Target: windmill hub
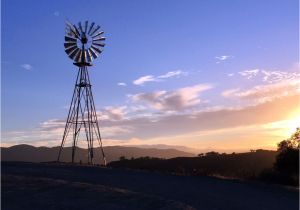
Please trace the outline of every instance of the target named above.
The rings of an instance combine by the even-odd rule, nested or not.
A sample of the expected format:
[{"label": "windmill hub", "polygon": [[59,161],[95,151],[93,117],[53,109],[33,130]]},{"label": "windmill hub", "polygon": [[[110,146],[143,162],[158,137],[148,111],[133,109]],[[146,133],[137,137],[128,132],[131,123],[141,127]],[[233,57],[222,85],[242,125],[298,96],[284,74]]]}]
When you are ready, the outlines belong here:
[{"label": "windmill hub", "polygon": [[83,34],[81,40],[82,43],[85,44],[89,41],[88,40],[85,34]]}]

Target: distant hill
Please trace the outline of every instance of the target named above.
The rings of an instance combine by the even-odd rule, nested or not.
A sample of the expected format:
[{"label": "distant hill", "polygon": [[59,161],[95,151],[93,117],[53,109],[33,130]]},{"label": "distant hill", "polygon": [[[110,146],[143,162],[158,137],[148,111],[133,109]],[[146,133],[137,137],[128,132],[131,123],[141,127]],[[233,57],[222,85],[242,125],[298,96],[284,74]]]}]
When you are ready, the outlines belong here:
[{"label": "distant hill", "polygon": [[158,144],[153,144],[149,145],[124,145],[124,147],[131,147],[144,148],[148,148],[165,149],[173,149],[186,152],[188,153],[199,154],[199,153],[211,151],[212,150],[205,150],[205,151],[197,149],[184,146],[174,145]]},{"label": "distant hill", "polygon": [[[37,162],[41,162],[56,161],[59,149],[59,147],[35,147],[30,145],[23,144],[5,148],[6,147],[1,147],[1,161],[16,161]],[[119,160],[122,155],[126,158],[150,157],[163,158],[186,157],[191,157],[195,156],[194,154],[174,149],[166,149],[144,148],[133,147],[113,146],[104,147],[105,154],[108,162]],[[76,153],[75,162],[79,162],[81,160],[83,163],[87,162],[87,149],[77,148]],[[62,153],[61,160],[63,162],[71,162],[71,155],[72,147],[65,147]],[[96,147],[95,156],[95,163],[100,163],[101,158],[100,154],[100,149]]]},{"label": "distant hill", "polygon": [[248,179],[257,176],[265,170],[272,169],[277,153],[276,151],[260,150],[255,150],[257,151],[243,153],[221,154],[214,152],[210,152],[198,157],[180,157],[168,159],[150,158],[141,158],[128,160],[124,159],[119,161],[111,162],[109,166],[117,168],[126,168],[156,171],[186,175],[204,175],[235,178],[244,178]]}]

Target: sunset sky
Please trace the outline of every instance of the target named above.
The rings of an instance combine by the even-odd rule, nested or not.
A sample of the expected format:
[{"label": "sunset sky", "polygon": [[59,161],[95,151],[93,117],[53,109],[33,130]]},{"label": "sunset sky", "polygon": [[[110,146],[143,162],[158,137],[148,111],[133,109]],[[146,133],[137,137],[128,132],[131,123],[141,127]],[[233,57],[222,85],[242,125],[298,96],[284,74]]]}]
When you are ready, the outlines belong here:
[{"label": "sunset sky", "polygon": [[[65,53],[63,48],[65,20],[67,19],[74,23],[87,20],[93,21],[102,26],[107,38],[104,51],[90,69],[93,92],[100,122],[104,146],[113,145],[179,145],[202,150],[211,150],[231,152],[247,151],[251,149],[275,149],[278,142],[286,138],[300,126],[300,111],[299,97],[300,93],[299,50],[299,9],[298,0],[217,0],[207,1],[191,0],[187,1],[171,0],[133,1],[69,0],[51,1],[23,0],[2,0],[2,32],[1,36],[2,54],[1,58],[2,80],[2,146],[9,146],[17,144],[29,144],[37,146],[56,146],[60,144],[74,86],[77,69]],[[86,144],[83,140],[80,145],[85,148]]]}]

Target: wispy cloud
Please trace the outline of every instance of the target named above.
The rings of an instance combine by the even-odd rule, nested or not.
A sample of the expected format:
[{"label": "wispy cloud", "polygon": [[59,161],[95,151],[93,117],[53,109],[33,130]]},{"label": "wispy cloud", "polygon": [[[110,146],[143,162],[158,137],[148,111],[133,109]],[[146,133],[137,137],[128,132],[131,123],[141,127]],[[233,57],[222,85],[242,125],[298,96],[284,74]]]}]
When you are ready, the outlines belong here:
[{"label": "wispy cloud", "polygon": [[23,64],[20,66],[24,69],[28,70],[32,70],[33,66],[32,68],[32,65],[28,64]]},{"label": "wispy cloud", "polygon": [[156,78],[161,78],[163,79],[172,77],[176,76],[187,75],[187,72],[184,72],[180,70],[176,70],[178,71],[172,71],[168,72],[165,74],[159,76]]},{"label": "wispy cloud", "polygon": [[248,79],[250,79],[256,76],[257,76],[257,74],[261,71],[258,69],[249,69],[251,70],[246,70],[238,72],[241,76],[246,77]]},{"label": "wispy cloud", "polygon": [[249,100],[255,103],[262,103],[266,101],[274,100],[276,98],[289,96],[298,95],[300,94],[299,88],[300,82],[299,80],[293,80],[291,81],[284,81],[272,84],[270,84],[258,85],[251,88],[242,90],[239,88],[226,90],[222,92],[222,96],[228,98],[236,98]]},{"label": "wispy cloud", "polygon": [[234,56],[230,55],[220,55],[222,56],[217,56],[214,58],[218,60],[217,61],[216,63],[219,63],[226,60],[234,58]]},{"label": "wispy cloud", "polygon": [[148,76],[143,76],[133,81],[133,84],[138,85],[142,85],[147,82],[156,81],[158,80],[152,75],[146,75]]},{"label": "wispy cloud", "polygon": [[250,79],[257,77],[263,81],[263,82],[272,83],[276,83],[284,81],[299,79],[300,77],[300,73],[296,71],[285,71],[275,70],[255,69],[249,69],[251,70],[246,70],[238,72],[238,74],[245,78]]},{"label": "wispy cloud", "polygon": [[293,80],[298,78],[299,80],[300,76],[300,72],[296,72],[278,71],[274,71],[262,70],[261,72],[263,76],[263,81],[270,83],[274,83],[279,82],[286,80]]},{"label": "wispy cloud", "polygon": [[127,86],[127,84],[123,82],[120,82],[116,84],[119,86]]},{"label": "wispy cloud", "polygon": [[165,74],[164,74],[157,76],[149,75],[143,76],[133,81],[133,84],[138,85],[142,85],[148,82],[155,82],[164,81],[164,79],[167,79],[173,77],[177,77],[184,76],[188,75],[188,73],[180,70],[175,70],[177,71],[170,71]]}]

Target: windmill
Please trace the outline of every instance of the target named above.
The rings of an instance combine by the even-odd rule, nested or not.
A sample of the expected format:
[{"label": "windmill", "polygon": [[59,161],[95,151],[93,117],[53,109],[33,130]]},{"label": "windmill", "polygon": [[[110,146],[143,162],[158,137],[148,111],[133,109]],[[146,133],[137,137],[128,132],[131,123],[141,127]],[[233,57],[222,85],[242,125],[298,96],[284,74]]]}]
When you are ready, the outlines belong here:
[{"label": "windmill", "polygon": [[65,39],[64,47],[67,54],[74,62],[73,64],[78,67],[78,71],[75,86],[67,119],[57,160],[59,162],[66,140],[69,135],[72,137],[72,164],[74,161],[77,144],[81,130],[84,134],[84,138],[86,138],[88,149],[87,159],[89,164],[93,164],[94,154],[94,142],[97,141],[101,151],[103,159],[103,164],[106,165],[106,159],[102,145],[102,141],[94,102],[92,92],[90,80],[89,78],[88,67],[92,66],[91,62],[100,55],[104,46],[105,37],[102,36],[104,32],[100,28],[100,27],[93,22],[89,24],[88,20],[83,23],[79,22],[78,25],[73,24],[66,20]]}]

